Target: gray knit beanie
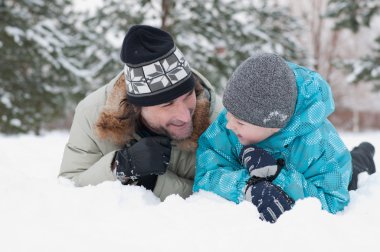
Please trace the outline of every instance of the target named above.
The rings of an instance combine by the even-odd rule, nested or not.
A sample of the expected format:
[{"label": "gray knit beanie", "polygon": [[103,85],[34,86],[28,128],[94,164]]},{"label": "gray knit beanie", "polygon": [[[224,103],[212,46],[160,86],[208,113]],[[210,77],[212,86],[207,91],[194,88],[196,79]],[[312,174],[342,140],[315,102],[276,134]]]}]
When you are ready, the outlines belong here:
[{"label": "gray knit beanie", "polygon": [[228,82],[223,97],[223,104],[230,113],[242,120],[260,127],[271,128],[283,128],[290,119],[294,112],[297,98],[297,89],[295,77],[293,72],[284,60],[280,56],[269,53],[257,53],[246,60],[235,70]]}]

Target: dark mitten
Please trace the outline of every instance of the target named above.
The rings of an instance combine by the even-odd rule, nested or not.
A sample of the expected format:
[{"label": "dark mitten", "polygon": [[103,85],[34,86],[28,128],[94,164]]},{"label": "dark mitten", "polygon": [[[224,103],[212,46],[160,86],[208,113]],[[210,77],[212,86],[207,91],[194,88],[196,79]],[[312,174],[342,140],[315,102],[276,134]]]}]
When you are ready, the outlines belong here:
[{"label": "dark mitten", "polygon": [[261,180],[265,180],[272,181],[276,178],[281,169],[284,165],[284,160],[282,159],[275,160],[268,152],[261,148],[257,147],[253,145],[244,146],[240,153],[239,159],[242,165],[249,171],[251,178],[257,182]]},{"label": "dark mitten", "polygon": [[165,173],[170,160],[171,148],[170,139],[159,136],[155,136],[153,137],[145,137],[131,146],[126,146],[122,149],[116,152],[114,163],[114,165],[118,179],[124,184],[136,181],[138,185],[142,185],[149,189],[153,190],[158,175]]},{"label": "dark mitten", "polygon": [[246,191],[246,199],[251,201],[257,208],[260,214],[260,219],[273,223],[277,221],[281,214],[286,211],[291,209],[294,204],[294,200],[289,197],[281,188],[275,185],[268,181],[262,181],[250,186]]}]

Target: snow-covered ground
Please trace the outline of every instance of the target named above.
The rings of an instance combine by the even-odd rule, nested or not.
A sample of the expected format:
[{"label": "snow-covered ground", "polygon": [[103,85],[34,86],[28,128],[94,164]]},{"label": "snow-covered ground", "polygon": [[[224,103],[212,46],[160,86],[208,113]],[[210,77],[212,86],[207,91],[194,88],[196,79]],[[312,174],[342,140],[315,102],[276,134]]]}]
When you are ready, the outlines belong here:
[{"label": "snow-covered ground", "polygon": [[[48,251],[52,252],[65,251],[69,252],[78,251],[208,251],[346,251],[378,251],[380,236],[380,175],[361,176],[358,190],[351,193],[351,203],[342,213],[332,215],[320,210],[320,203],[314,199],[299,200],[294,208],[282,216],[277,223],[273,225],[260,221],[255,207],[246,201],[238,206],[211,193],[203,192],[196,194],[185,200],[175,195],[169,197],[162,203],[150,192],[140,187],[124,186],[117,182],[106,182],[97,186],[74,188],[69,181],[57,177],[64,146],[69,134],[64,132],[53,132],[41,137],[28,135],[16,137],[0,136],[0,252]],[[363,141],[369,141],[377,147],[376,164],[380,167],[380,131],[367,133],[343,133],[342,136],[349,149]]]}]

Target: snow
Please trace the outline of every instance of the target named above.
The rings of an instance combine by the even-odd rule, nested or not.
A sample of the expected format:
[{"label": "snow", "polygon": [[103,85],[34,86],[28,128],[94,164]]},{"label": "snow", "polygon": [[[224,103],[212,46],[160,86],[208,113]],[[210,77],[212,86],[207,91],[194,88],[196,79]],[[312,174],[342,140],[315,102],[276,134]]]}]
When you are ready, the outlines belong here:
[{"label": "snow", "polygon": [[99,8],[103,6],[103,0],[74,0],[73,2],[74,6],[77,11],[88,11],[92,13],[96,13],[94,12]]},{"label": "snow", "polygon": [[[68,133],[64,132],[51,132],[39,137],[30,135],[16,136],[0,136],[0,252],[33,251],[81,251],[222,251],[309,251],[375,251],[379,243],[380,233],[380,217],[379,213],[380,199],[380,174],[360,176],[359,190],[351,193],[351,204],[341,213],[333,215],[321,210],[319,202],[315,199],[306,199],[298,202],[292,210],[284,214],[275,225],[260,221],[255,207],[247,202],[237,205],[208,192],[200,192],[184,200],[174,194],[161,203],[150,191],[134,186],[123,186],[117,182],[106,182],[96,186],[76,188],[67,179],[58,179],[57,175]],[[350,149],[362,141],[369,141],[377,146],[375,161],[379,168],[380,162],[380,132],[366,132],[364,133],[341,133],[344,141]]]},{"label": "snow", "polygon": [[352,61],[351,65],[352,63],[353,70],[346,78],[347,82],[352,83],[358,80],[358,76],[364,72],[362,71],[364,71],[369,68],[371,69],[373,67],[371,62],[365,61]]},{"label": "snow", "polygon": [[380,68],[379,66],[377,67],[372,69],[370,73],[372,78],[380,78]]},{"label": "snow", "polygon": [[17,27],[7,26],[4,28],[8,35],[13,36],[14,40],[17,44],[22,45],[21,41],[21,37],[25,36],[24,35],[24,32],[20,29]]},{"label": "snow", "polygon": [[11,99],[10,101],[9,94],[5,93],[0,96],[0,101],[4,107],[5,106],[7,108],[11,108],[12,106]]}]

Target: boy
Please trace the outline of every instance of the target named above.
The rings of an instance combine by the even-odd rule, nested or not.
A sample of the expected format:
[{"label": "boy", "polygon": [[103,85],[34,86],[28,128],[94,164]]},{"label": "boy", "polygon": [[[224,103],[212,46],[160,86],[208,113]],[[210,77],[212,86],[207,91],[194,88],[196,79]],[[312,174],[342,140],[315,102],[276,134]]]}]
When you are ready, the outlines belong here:
[{"label": "boy", "polygon": [[[223,104],[227,110],[222,111],[216,120],[203,134],[199,140],[194,191],[204,190],[211,191],[227,199],[238,203],[245,199],[252,202],[258,209],[261,219],[274,223],[283,212],[291,209],[295,201],[307,197],[315,197],[319,199],[324,209],[332,213],[340,212],[349,202],[349,194],[348,190],[353,171],[351,156],[333,126],[327,118],[334,110],[334,103],[330,87],[319,74],[301,66],[285,61],[276,54],[258,53],[248,59],[237,68],[228,82],[223,98]],[[371,174],[375,171],[373,161],[374,147],[368,143],[362,143],[356,150],[354,158],[358,157],[363,160],[354,166],[355,181],[351,189],[356,189],[357,174],[363,170]]]}]

